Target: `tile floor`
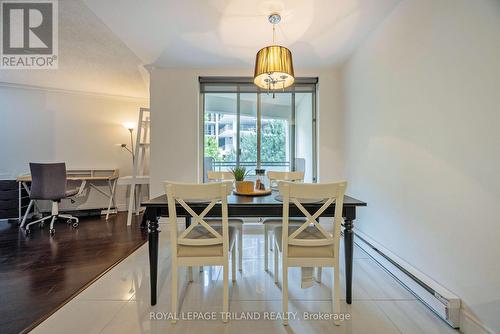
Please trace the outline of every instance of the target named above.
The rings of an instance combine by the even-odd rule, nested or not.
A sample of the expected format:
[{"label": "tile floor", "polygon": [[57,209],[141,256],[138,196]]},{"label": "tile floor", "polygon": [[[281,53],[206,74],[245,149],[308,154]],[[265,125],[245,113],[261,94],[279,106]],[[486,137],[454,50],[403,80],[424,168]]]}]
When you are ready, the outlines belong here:
[{"label": "tile floor", "polygon": [[[289,297],[289,312],[297,312],[298,316],[286,327],[278,320],[264,320],[265,312],[281,312],[281,290],[275,284],[271,273],[266,273],[263,268],[263,237],[260,227],[245,227],[243,273],[238,273],[237,281],[232,289],[230,284],[230,311],[242,318],[242,312],[259,312],[260,320],[233,320],[226,324],[220,320],[180,320],[174,325],[168,320],[150,320],[151,312],[170,312],[170,283],[168,232],[160,232],[159,289],[158,305],[151,307],[149,303],[148,247],[143,246],[32,331],[34,333],[193,333],[382,333],[457,333],[430,311],[359,248],[355,247],[354,258],[353,302],[350,306],[345,303],[343,264],[341,262],[342,310],[351,317],[336,328],[331,320],[303,320],[303,312],[331,312],[332,269],[323,269],[323,282],[308,289],[300,289],[300,270],[296,268],[290,270]],[[183,300],[179,305],[186,316],[190,311],[219,312],[222,306],[222,275],[220,267],[206,267],[202,273],[195,270],[194,281],[189,287],[186,282],[187,275],[184,270],[180,270],[180,295]]]}]

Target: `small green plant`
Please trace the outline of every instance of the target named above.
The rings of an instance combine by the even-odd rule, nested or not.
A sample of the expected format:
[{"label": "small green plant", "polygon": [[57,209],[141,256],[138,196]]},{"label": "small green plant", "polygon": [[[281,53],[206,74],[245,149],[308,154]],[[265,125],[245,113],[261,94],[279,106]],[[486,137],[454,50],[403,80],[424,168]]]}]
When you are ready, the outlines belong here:
[{"label": "small green plant", "polygon": [[235,179],[235,181],[243,181],[247,175],[248,175],[249,171],[247,171],[245,167],[233,167],[235,168],[231,168],[230,170],[233,175]]}]

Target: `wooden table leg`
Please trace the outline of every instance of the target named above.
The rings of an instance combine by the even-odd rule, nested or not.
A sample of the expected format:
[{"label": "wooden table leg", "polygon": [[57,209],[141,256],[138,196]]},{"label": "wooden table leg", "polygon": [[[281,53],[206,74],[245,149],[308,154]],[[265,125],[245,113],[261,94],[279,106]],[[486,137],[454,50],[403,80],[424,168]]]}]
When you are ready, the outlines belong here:
[{"label": "wooden table leg", "polygon": [[157,301],[157,284],[158,262],[158,241],[159,233],[158,228],[159,224],[157,218],[154,220],[148,220],[148,237],[149,251],[150,273],[151,301],[151,306],[156,305]]},{"label": "wooden table leg", "polygon": [[352,220],[345,220],[344,227],[344,240],[345,262],[345,271],[346,293],[346,300],[347,304],[352,304],[352,280],[353,258],[353,234],[352,227],[353,229],[353,224]]}]

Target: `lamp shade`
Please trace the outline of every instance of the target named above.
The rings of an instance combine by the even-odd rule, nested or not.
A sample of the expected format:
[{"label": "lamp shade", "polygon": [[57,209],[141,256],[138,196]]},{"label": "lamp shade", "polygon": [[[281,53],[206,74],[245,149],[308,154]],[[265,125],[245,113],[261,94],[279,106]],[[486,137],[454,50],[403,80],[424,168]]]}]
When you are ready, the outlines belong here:
[{"label": "lamp shade", "polygon": [[275,45],[265,47],[258,51],[256,58],[254,77],[254,82],[258,87],[269,90],[282,89],[289,87],[294,83],[294,74],[291,51],[283,46]]}]

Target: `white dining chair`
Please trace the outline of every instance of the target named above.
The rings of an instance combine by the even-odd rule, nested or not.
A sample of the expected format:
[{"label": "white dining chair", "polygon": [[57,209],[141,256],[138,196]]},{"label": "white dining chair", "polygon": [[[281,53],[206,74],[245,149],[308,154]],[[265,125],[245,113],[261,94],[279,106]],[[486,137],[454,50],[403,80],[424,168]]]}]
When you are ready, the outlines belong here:
[{"label": "white dining chair", "polygon": [[[199,184],[185,184],[165,181],[165,186],[168,202],[169,225],[172,268],[171,287],[172,291],[171,302],[172,311],[177,315],[178,307],[178,267],[183,266],[188,267],[188,274],[189,282],[193,282],[192,266],[201,266],[206,265],[223,267],[223,305],[222,309],[223,313],[228,313],[228,286],[229,252],[231,252],[232,264],[232,281],[236,281],[236,257],[234,244],[235,228],[228,225],[228,216],[227,197],[231,190],[231,186],[226,182]],[[180,234],[177,230],[177,214],[176,203],[180,204],[192,218],[192,224]],[[219,202],[221,206],[221,225],[208,224],[205,219],[205,215]],[[207,206],[199,215],[185,202],[207,203]],[[223,321],[227,323],[227,317],[223,317]],[[171,320],[174,324],[176,319]]]},{"label": "white dining chair", "polygon": [[[265,258],[264,261],[265,271],[268,271],[269,259],[269,254],[272,250],[272,246],[274,242],[274,235],[273,228],[277,226],[281,226],[282,222],[281,218],[267,218],[263,220],[264,230],[264,254]],[[303,182],[304,178],[304,172],[298,172],[300,171],[292,172],[268,171],[267,175],[269,182],[269,186],[273,189],[277,189],[278,181]],[[289,224],[292,225],[300,224],[306,221],[302,218],[289,218]]]},{"label": "white dining chair", "polygon": [[[244,221],[240,218],[229,218],[228,221],[230,226],[234,226],[237,231],[237,238],[238,260],[238,268],[240,272],[242,271],[243,247],[243,225]],[[207,178],[209,182],[232,181],[233,186],[235,180],[234,176],[231,172],[225,171],[207,171]],[[220,224],[220,218],[207,218],[207,222],[210,224]]]},{"label": "white dining chair", "polygon": [[[282,293],[283,313],[288,314],[288,267],[332,267],[334,271],[333,278],[332,299],[333,313],[339,315],[340,311],[339,260],[340,227],[343,221],[342,214],[345,190],[347,186],[346,182],[319,184],[304,184],[288,182],[280,182],[279,190],[283,200],[283,225],[274,228],[275,236],[275,259],[274,274],[276,283],[278,279],[278,255],[281,254],[282,264]],[[333,203],[335,203],[335,209],[333,221],[333,233],[327,232],[316,219]],[[300,226],[292,226],[288,225],[289,217],[289,209],[291,204],[295,205],[306,217],[306,221]],[[312,215],[302,205],[308,201],[322,199],[322,206]],[[339,318],[334,318],[335,325],[340,325]],[[284,319],[283,323],[287,326],[288,320]]]}]

